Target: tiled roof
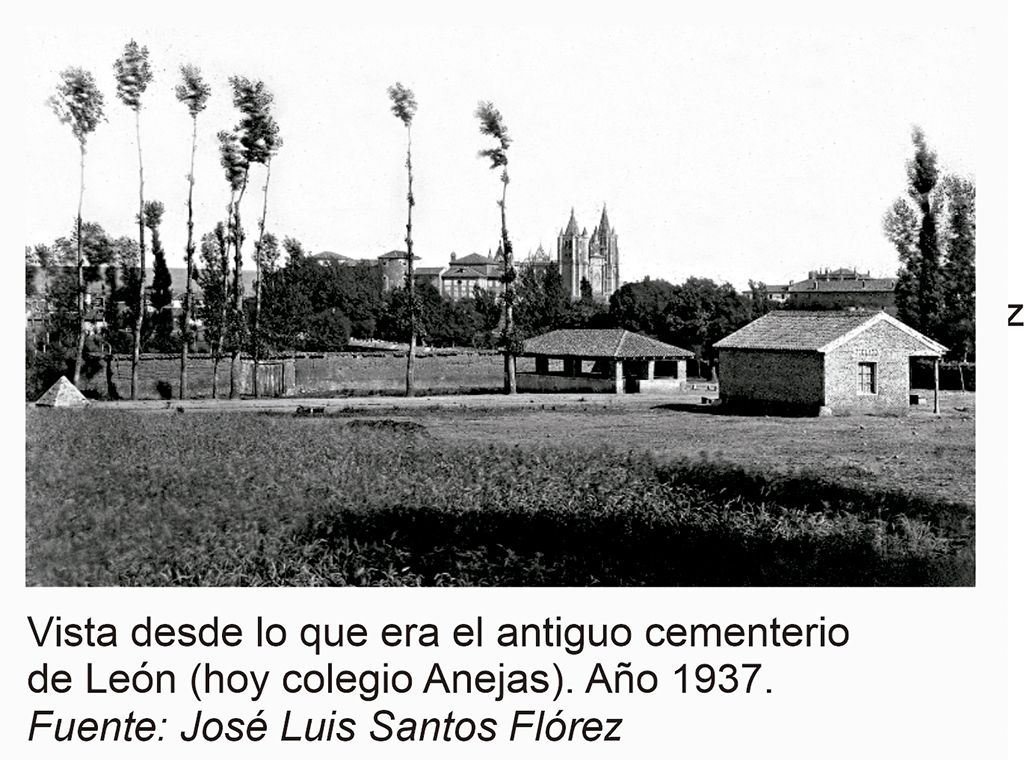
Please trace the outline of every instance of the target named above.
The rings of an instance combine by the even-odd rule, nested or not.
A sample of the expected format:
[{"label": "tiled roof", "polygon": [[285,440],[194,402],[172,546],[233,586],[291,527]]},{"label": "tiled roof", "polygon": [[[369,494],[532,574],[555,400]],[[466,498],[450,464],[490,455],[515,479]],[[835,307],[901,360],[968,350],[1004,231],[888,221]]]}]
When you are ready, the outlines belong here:
[{"label": "tiled roof", "polygon": [[896,278],[861,278],[859,279],[810,279],[796,282],[788,287],[789,292],[820,292],[824,293],[837,292],[891,292],[895,289]]},{"label": "tiled roof", "polygon": [[444,267],[418,267],[414,269],[414,275],[440,275],[445,269]]},{"label": "tiled roof", "polygon": [[472,253],[460,258],[453,259],[451,263],[454,265],[498,265],[499,263],[496,259],[492,259],[477,253]]},{"label": "tiled roof", "polygon": [[323,251],[309,257],[310,259],[315,260],[342,261],[350,260],[350,257],[330,251]]},{"label": "tiled roof", "polygon": [[557,330],[529,339],[525,342],[524,353],[530,355],[564,356],[590,358],[654,358],[679,359],[694,356],[691,351],[673,346],[651,338],[619,328],[615,329],[569,329]]},{"label": "tiled roof", "polygon": [[883,312],[809,311],[778,310],[765,315],[714,344],[716,348],[782,350],[828,352],[846,338],[875,322],[884,321],[894,325],[921,342],[925,349],[944,354],[944,347]]},{"label": "tiled roof", "polygon": [[448,268],[442,272],[441,277],[447,279],[458,278],[463,279],[486,278],[491,278],[496,279],[500,277],[500,273],[496,271],[487,271],[486,268],[456,265]]},{"label": "tiled roof", "polygon": [[[408,254],[407,251],[393,250],[376,257],[380,260],[406,259]],[[417,259],[421,257],[414,255],[414,259]]]}]

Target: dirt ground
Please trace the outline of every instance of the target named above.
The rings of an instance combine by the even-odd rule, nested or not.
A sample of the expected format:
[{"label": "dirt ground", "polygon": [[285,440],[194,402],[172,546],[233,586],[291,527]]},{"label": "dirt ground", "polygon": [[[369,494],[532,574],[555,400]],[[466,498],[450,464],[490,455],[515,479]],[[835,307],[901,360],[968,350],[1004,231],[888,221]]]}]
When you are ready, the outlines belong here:
[{"label": "dirt ground", "polygon": [[499,415],[469,412],[424,420],[439,435],[456,439],[521,443],[535,441],[610,445],[625,449],[646,450],[664,458],[691,457],[704,453],[712,458],[746,466],[785,471],[809,470],[841,483],[883,489],[901,489],[939,499],[973,504],[975,499],[975,432],[972,394],[949,394],[946,412],[939,418],[917,411],[904,418],[866,417],[798,418],[736,416],[702,413],[695,407],[655,403],[628,410],[624,408],[530,411],[520,415]]},{"label": "dirt ground", "polygon": [[709,392],[698,387],[685,396],[625,396],[558,394],[502,396],[386,397],[315,399],[270,399],[257,401],[123,402],[93,404],[93,408],[183,413],[230,410],[292,414],[298,405],[323,408],[324,418],[314,424],[336,424],[339,418],[359,416],[414,419],[440,438],[481,443],[608,445],[625,450],[647,451],[664,458],[707,456],[750,467],[787,471],[808,470],[841,483],[885,490],[900,489],[939,499],[973,504],[975,500],[975,394],[943,391],[940,395],[941,416],[932,416],[930,403],[901,418],[861,416],[808,418],[726,415],[700,404],[701,394]]}]

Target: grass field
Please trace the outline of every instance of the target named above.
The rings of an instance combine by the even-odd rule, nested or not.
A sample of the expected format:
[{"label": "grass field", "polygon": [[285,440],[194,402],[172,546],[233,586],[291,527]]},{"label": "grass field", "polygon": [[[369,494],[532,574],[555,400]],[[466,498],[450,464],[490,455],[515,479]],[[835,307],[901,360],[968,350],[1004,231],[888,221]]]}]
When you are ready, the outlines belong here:
[{"label": "grass field", "polygon": [[97,408],[75,411],[29,409],[27,427],[26,581],[32,585],[880,585],[971,584],[974,572],[973,403],[968,396],[944,399],[952,413],[942,417],[786,419],[709,415],[652,402],[563,399],[563,403],[486,405],[485,400],[376,407],[338,406],[325,418],[300,419],[281,413],[156,413]]}]

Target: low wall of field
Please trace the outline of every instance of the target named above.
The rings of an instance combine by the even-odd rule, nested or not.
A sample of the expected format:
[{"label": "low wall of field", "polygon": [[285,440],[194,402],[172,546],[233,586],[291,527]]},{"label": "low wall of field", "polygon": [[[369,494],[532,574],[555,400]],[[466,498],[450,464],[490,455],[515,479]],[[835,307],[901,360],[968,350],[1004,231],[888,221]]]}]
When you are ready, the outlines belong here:
[{"label": "low wall of field", "polygon": [[[300,354],[260,361],[260,396],[289,396],[397,394],[405,390],[407,358],[404,354],[341,352],[321,354]],[[490,352],[447,352],[416,356],[413,380],[420,394],[500,392],[503,386],[503,356]],[[139,361],[139,399],[179,398],[180,356],[167,354],[144,354]],[[91,375],[83,376],[80,387],[89,397],[111,398],[108,388],[112,385],[114,398],[129,398],[131,391],[131,355],[114,354]],[[207,354],[192,354],[188,364],[189,398],[209,398],[213,395],[214,358]],[[225,356],[216,368],[218,396],[227,397],[230,380],[230,360]],[[251,360],[243,359],[243,395],[253,395],[253,373]]]},{"label": "low wall of field", "polygon": [[615,393],[615,380],[610,378],[528,373],[517,373],[517,390],[523,392],[560,392],[583,393]]},{"label": "low wall of field", "polygon": [[[285,397],[295,395],[295,364],[291,358],[262,360],[255,375],[252,359],[242,358],[240,375],[242,395],[254,396],[254,383],[258,380],[261,397]],[[180,377],[180,356],[167,354],[142,354],[138,367],[138,399],[179,399]],[[87,396],[106,399],[126,399],[131,397],[131,355],[116,354],[105,358],[96,371],[81,378],[80,388]],[[216,372],[217,396],[226,397],[230,389],[230,357],[223,357],[218,364],[209,354],[189,355],[187,367],[188,376],[189,398],[209,398],[213,396],[214,377]]]},{"label": "low wall of field", "polygon": [[637,392],[643,394],[676,394],[689,389],[689,384],[686,379],[668,378],[656,378],[654,379],[639,379],[636,381],[637,385]]},{"label": "low wall of field", "polygon": [[[345,352],[343,353],[298,355],[296,359],[296,379],[297,393],[301,395],[315,395],[319,393],[387,394],[405,391],[407,356],[403,354]],[[490,391],[501,392],[503,385],[503,358],[500,354],[487,352],[444,353],[417,355],[414,365],[414,383],[420,393],[466,393]]]}]

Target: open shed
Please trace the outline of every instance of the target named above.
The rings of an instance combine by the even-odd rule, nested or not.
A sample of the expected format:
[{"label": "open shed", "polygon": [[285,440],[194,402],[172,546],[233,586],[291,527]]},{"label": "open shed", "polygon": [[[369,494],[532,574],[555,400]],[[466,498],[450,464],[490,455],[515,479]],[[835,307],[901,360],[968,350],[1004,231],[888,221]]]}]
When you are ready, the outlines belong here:
[{"label": "open shed", "polygon": [[557,330],[529,339],[525,343],[523,356],[534,358],[533,371],[521,366],[517,372],[517,386],[522,391],[640,393],[678,391],[686,380],[686,359],[695,356],[692,352],[621,328],[613,329],[567,329]]},{"label": "open shed", "polygon": [[765,315],[714,344],[719,352],[719,396],[722,404],[759,411],[819,414],[841,413],[906,414],[910,406],[910,358],[921,357],[933,359],[936,376],[933,409],[938,414],[938,362],[947,348],[885,313],[778,310]]}]

